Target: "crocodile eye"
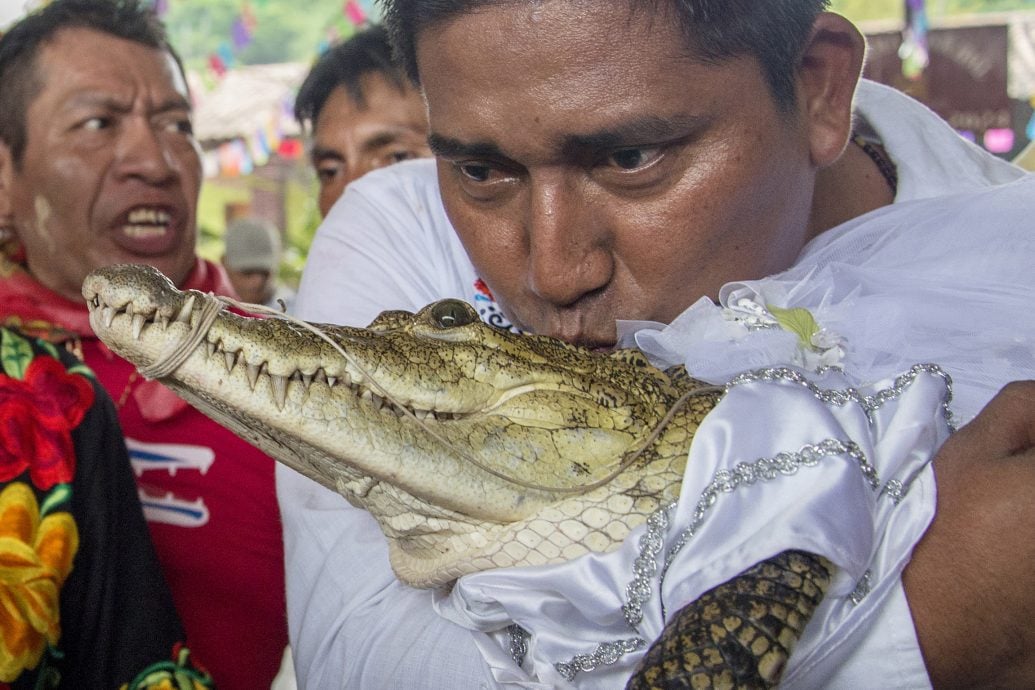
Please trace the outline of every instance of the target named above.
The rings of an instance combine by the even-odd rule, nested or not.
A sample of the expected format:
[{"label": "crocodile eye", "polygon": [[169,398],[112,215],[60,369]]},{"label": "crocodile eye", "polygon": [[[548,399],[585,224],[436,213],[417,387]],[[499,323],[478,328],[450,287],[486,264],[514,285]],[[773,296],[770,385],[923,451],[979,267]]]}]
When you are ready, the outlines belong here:
[{"label": "crocodile eye", "polygon": [[432,307],[430,314],[435,325],[442,328],[450,328],[466,325],[474,321],[474,316],[472,311],[467,304],[459,300],[443,300]]}]

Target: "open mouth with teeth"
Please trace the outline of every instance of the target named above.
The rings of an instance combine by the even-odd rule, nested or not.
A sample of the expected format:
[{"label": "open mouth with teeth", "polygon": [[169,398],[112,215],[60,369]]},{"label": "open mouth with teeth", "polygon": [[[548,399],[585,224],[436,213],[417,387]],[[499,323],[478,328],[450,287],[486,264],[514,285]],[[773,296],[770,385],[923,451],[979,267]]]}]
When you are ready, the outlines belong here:
[{"label": "open mouth with teeth", "polygon": [[[248,354],[257,350],[248,343],[266,339],[276,330],[285,325],[273,320],[261,320],[226,314],[220,317],[235,321],[234,335],[219,335],[226,330],[217,322],[212,324],[197,345],[198,353],[204,353],[207,368],[218,366],[228,377],[242,371],[251,393],[267,391],[277,410],[284,410],[292,391],[303,405],[317,386],[348,392],[351,397],[366,404],[371,411],[389,413],[399,418],[412,417],[418,420],[451,421],[462,418],[464,413],[427,409],[406,404],[371,382],[370,377],[346,358],[332,357],[334,361],[323,366],[295,367],[288,373],[273,373],[286,370],[280,361],[264,359],[253,361]],[[176,328],[188,333],[197,328],[199,321],[199,301],[212,298],[197,293],[185,292],[183,302],[176,308],[128,301],[116,307],[95,291],[88,301],[92,324],[99,333],[128,332],[133,340],[152,355],[144,358],[130,346],[123,355],[144,367],[156,364],[162,356],[170,356],[169,343],[176,343]],[[166,343],[161,351],[146,347],[148,340],[156,338]],[[309,334],[292,330],[291,337],[306,339]],[[257,331],[253,340],[246,336],[250,327]],[[331,349],[323,344],[316,344],[319,350]]]},{"label": "open mouth with teeth", "polygon": [[160,237],[169,231],[172,216],[167,210],[156,207],[139,207],[130,210],[126,217],[126,221],[121,227],[121,231],[129,237],[136,239],[146,239]]}]

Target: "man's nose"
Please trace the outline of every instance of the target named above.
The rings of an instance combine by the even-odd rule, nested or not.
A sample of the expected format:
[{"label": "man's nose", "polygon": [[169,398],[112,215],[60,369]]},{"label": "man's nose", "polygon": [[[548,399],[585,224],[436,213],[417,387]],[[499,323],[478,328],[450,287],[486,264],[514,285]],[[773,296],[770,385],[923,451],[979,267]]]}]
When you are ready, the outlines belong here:
[{"label": "man's nose", "polygon": [[529,286],[534,293],[549,303],[558,306],[570,306],[582,297],[607,285],[611,277],[613,266],[604,220],[594,208],[593,201],[576,181],[561,177],[551,180],[531,180],[527,224],[527,234],[529,261]]},{"label": "man's nose", "polygon": [[129,118],[124,122],[117,147],[118,159],[118,169],[121,175],[128,177],[135,177],[152,184],[158,184],[166,182],[177,175],[178,167],[172,151],[162,132],[158,130],[143,118]]}]

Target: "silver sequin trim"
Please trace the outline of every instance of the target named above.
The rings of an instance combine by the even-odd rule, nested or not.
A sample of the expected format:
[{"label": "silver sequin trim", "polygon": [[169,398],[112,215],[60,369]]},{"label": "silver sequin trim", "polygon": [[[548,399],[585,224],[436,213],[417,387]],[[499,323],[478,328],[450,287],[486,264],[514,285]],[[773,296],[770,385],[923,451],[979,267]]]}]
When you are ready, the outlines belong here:
[{"label": "silver sequin trim", "polygon": [[[868,461],[856,443],[828,438],[818,444],[808,444],[796,453],[780,453],[772,458],[762,458],[752,463],[739,463],[733,471],[721,470],[716,473],[712,481],[703,492],[695,508],[691,522],[680,534],[677,540],[669,550],[662,568],[660,580],[664,578],[675,557],[700,528],[708,511],[715,503],[720,493],[731,493],[739,487],[761,480],[770,481],[778,477],[796,474],[803,467],[815,467],[823,457],[847,455],[856,460],[864,477],[873,489],[877,490],[880,485],[876,470]],[[663,605],[662,618],[667,617]]]},{"label": "silver sequin trim", "polygon": [[893,479],[888,481],[881,493],[881,494],[889,497],[895,505],[898,505],[905,496],[907,492],[907,487],[900,481],[896,479]]},{"label": "silver sequin trim", "polygon": [[633,564],[633,579],[626,588],[627,603],[623,607],[624,618],[634,630],[643,617],[643,604],[651,597],[652,591],[651,583],[658,570],[657,560],[664,544],[664,534],[669,526],[668,511],[674,507],[674,502],[657,510],[648,517],[645,532],[639,539],[639,554]]},{"label": "silver sequin trim", "polygon": [[867,570],[863,575],[850,595],[850,599],[855,605],[859,605],[870,592],[871,590],[871,584],[872,574],[870,570]]},{"label": "silver sequin trim", "polygon": [[528,648],[528,641],[530,638],[530,633],[520,626],[516,624],[511,624],[507,629],[509,636],[509,649],[511,657],[520,668],[523,664]]},{"label": "silver sequin trim", "polygon": [[[663,580],[676,555],[697,532],[720,493],[731,493],[739,487],[795,474],[802,467],[814,467],[822,458],[846,454],[856,460],[865,479],[875,491],[881,486],[877,473],[855,442],[828,439],[818,444],[807,444],[796,453],[781,453],[771,458],[761,458],[752,463],[739,462],[732,470],[719,470],[699,498],[690,525],[682,531],[666,556],[658,581]],[[906,373],[896,378],[891,387],[870,396],[863,396],[853,388],[838,391],[821,389],[796,370],[783,367],[765,368],[742,374],[730,381],[726,388],[757,381],[768,382],[782,380],[805,386],[823,403],[841,406],[853,401],[861,405],[868,416],[888,402],[897,398],[922,372],[941,377],[946,383],[946,394],[940,407],[951,430],[955,428],[949,406],[952,396],[952,378],[935,364],[916,364]],[[648,518],[645,532],[639,540],[639,554],[633,565],[633,577],[626,589],[627,602],[623,607],[623,615],[634,631],[642,620],[644,606],[653,593],[652,582],[658,571],[658,560],[669,524],[668,514],[677,504],[671,503],[657,510]],[[587,672],[604,665],[611,665],[627,654],[644,648],[647,641],[638,637],[601,644],[592,654],[577,655],[569,662],[555,663],[556,670],[570,682],[581,672]],[[511,655],[520,667],[527,652],[529,633],[518,625],[509,626]],[[905,483],[891,479],[882,491],[898,503],[907,492],[912,481]],[[869,593],[871,573],[867,570],[851,595],[852,601],[857,604]],[[662,617],[666,617],[662,603]]]},{"label": "silver sequin trim", "polygon": [[646,641],[638,637],[612,642],[601,643],[592,654],[576,655],[571,661],[566,663],[562,662],[555,664],[555,668],[567,681],[572,682],[578,673],[592,671],[600,666],[614,664],[627,654],[646,648]]},{"label": "silver sequin trim", "polygon": [[869,416],[888,402],[898,398],[911,383],[921,374],[925,373],[942,378],[946,384],[946,393],[941,404],[942,413],[951,430],[955,430],[953,416],[949,406],[952,399],[952,380],[948,373],[936,364],[915,364],[905,373],[897,377],[891,386],[869,396],[863,396],[854,387],[841,390],[825,390],[820,388],[806,378],[800,371],[786,367],[771,367],[746,372],[735,377],[727,384],[727,390],[735,386],[759,381],[768,382],[780,380],[798,384],[807,388],[819,399],[825,403],[841,406],[853,401],[859,404]]},{"label": "silver sequin trim", "polygon": [[[797,453],[781,453],[771,458],[762,458],[752,463],[739,462],[732,470],[719,470],[702,493],[695,508],[690,525],[683,531],[666,556],[660,579],[663,579],[675,556],[698,530],[720,493],[731,493],[739,487],[794,474],[802,467],[813,467],[824,457],[846,454],[856,460],[865,479],[875,491],[880,486],[877,472],[854,442],[829,439],[817,444],[804,445]],[[657,571],[657,558],[662,548],[664,533],[668,525],[668,512],[675,506],[674,502],[658,510],[648,519],[646,531],[639,541],[640,551],[634,565],[634,577],[626,588],[627,603],[622,608],[628,624],[635,630],[642,620],[644,606],[652,594],[652,582]]]}]

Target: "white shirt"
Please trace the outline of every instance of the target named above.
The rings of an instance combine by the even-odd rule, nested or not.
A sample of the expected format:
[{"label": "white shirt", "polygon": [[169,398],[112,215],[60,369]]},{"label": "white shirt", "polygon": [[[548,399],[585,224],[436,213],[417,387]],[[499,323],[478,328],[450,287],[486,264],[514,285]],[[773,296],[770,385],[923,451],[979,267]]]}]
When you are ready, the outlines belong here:
[{"label": "white shirt", "polygon": [[[300,685],[307,688],[366,687],[490,687],[509,681],[529,685],[528,676],[508,662],[499,640],[446,621],[445,615],[470,627],[485,627],[485,620],[472,620],[465,598],[474,591],[490,619],[521,604],[501,599],[492,578],[539,577],[513,569],[465,577],[449,600],[399,584],[389,570],[384,539],[372,519],[336,495],[279,466],[278,490],[285,527],[289,621]],[[443,296],[468,299],[487,317],[498,319],[440,205],[433,161],[417,161],[380,170],[349,186],[316,235],[295,304],[295,314],[310,321],[365,324],[385,308],[415,309]],[[846,601],[843,582],[826,610],[840,628],[838,639],[854,641],[835,652],[824,636],[804,640],[786,675],[787,683],[915,686],[927,681],[897,575],[933,511],[934,491],[922,471],[905,521],[904,540],[896,543],[868,597],[864,626],[830,612]],[[898,215],[901,202],[1009,182],[1024,174],[965,141],[923,106],[888,88],[864,82],[857,97],[858,110],[876,130],[899,170],[897,205],[868,215],[876,242],[912,235],[914,222],[930,218],[932,209],[949,209],[945,204],[919,203]],[[839,310],[827,310],[824,296],[854,280],[873,280],[874,292],[892,309],[912,255],[874,252],[873,259],[836,276],[807,273],[824,262],[866,256],[867,246],[853,243],[855,220],[816,239],[785,279],[734,285],[724,292],[746,298],[761,295],[763,303],[810,308],[821,324],[842,337],[851,315],[851,303],[841,298]],[[660,360],[715,350],[713,344],[684,335],[695,329],[674,326],[698,321],[690,316],[667,329],[652,328],[642,335],[644,347]],[[1024,375],[1008,363],[991,367],[955,415],[963,422],[1004,382]],[[781,343],[756,347],[751,355],[760,364],[791,362],[800,353],[795,342],[774,330],[750,332]],[[963,278],[927,272],[945,257],[928,256],[913,288],[929,277],[933,291],[961,283],[961,297],[978,311],[979,300],[968,297],[968,282],[986,276],[979,270]],[[878,360],[864,382],[878,387],[919,359]],[[1028,334],[1004,334],[1001,311],[987,317],[999,327],[987,341],[1029,348]],[[1017,263],[1031,265],[1031,242],[1017,233],[1009,239]],[[845,364],[869,343],[865,328],[850,330]],[[871,518],[871,546],[885,543],[889,517]],[[550,684],[551,651],[537,642],[540,678]],[[957,250],[947,242],[943,253],[962,267],[975,257],[975,249]],[[688,467],[719,467],[733,456],[721,449]],[[837,560],[849,580],[872,553]],[[884,469],[922,467],[931,447],[904,463],[892,457]],[[1006,294],[1031,293],[1031,276],[1023,276]],[[885,264],[895,268],[893,291],[882,290]],[[848,419],[836,423],[854,429],[867,443],[880,444]],[[920,338],[910,357],[942,343]],[[1002,236],[992,233],[978,243],[980,255]],[[530,630],[551,631],[551,621],[525,621]],[[754,335],[735,337],[724,331],[722,343],[754,341]],[[999,251],[985,268],[998,271],[997,262],[1009,258]],[[979,227],[996,218],[995,208],[986,208]],[[704,321],[725,318],[723,309],[715,306]],[[593,684],[594,674],[579,674],[579,684]],[[713,377],[721,381],[731,373],[717,366]],[[605,579],[591,584],[589,592],[603,592]],[[683,500],[690,501],[696,489],[684,486]],[[991,303],[1000,304],[1002,295],[985,292]],[[955,215],[947,215],[946,224],[961,227]],[[933,395],[929,390],[920,396],[929,408]],[[954,346],[937,350],[952,360]],[[1032,202],[1018,201],[1030,218]],[[753,449],[754,453],[778,452],[775,447]],[[668,578],[666,586],[679,587],[679,578]],[[644,623],[652,634],[659,620]],[[622,572],[617,561],[608,572]],[[953,318],[969,318],[957,309]],[[686,557],[702,558],[694,549]],[[886,414],[898,415],[896,404]]]}]

